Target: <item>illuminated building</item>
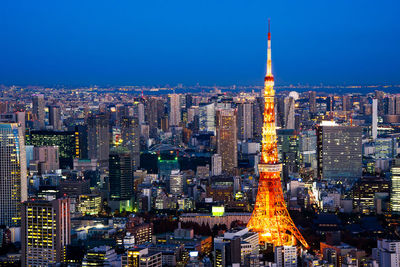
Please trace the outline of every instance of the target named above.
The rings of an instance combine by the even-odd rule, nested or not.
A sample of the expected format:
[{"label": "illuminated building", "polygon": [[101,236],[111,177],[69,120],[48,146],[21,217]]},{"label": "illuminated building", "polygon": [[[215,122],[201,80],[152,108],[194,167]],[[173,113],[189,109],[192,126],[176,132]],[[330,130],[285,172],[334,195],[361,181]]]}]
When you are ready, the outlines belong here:
[{"label": "illuminated building", "polygon": [[397,143],[395,139],[393,138],[376,138],[375,141],[375,159],[389,159],[394,158],[397,154]]},{"label": "illuminated building", "polygon": [[237,167],[237,138],[236,115],[236,110],[232,109],[218,109],[216,113],[217,146],[217,153],[221,156],[222,162],[222,170],[229,173],[233,173],[235,168]]},{"label": "illuminated building", "polygon": [[40,130],[45,128],[45,110],[44,95],[42,94],[34,94],[32,98],[32,105],[33,103],[32,111],[34,122],[34,128]]},{"label": "illuminated building", "polygon": [[247,225],[248,228],[255,232],[259,233],[259,239],[261,244],[269,243],[275,246],[292,245],[296,245],[296,238],[304,247],[308,248],[308,245],[296,227],[287,210],[283,194],[280,177],[282,166],[278,161],[278,157],[277,140],[275,124],[275,113],[274,98],[275,94],[274,85],[274,80],[271,67],[271,40],[269,31],[268,36],[268,49],[267,72],[265,79],[264,94],[265,104],[264,113],[262,147],[261,159],[258,167],[260,174],[258,185],[258,192],[253,212],[250,220]]},{"label": "illuminated building", "polygon": [[58,146],[59,150],[59,154],[60,168],[64,169],[69,168],[73,169],[73,158],[79,158],[80,156],[79,133],[72,131],[46,131],[31,131],[27,133],[26,137],[26,141],[27,145],[31,145],[39,147],[44,146]]},{"label": "illuminated building", "polygon": [[[54,171],[59,169],[59,148],[56,146],[45,146],[41,147],[34,147],[33,150],[33,160],[37,162],[38,167],[38,171],[40,174],[43,173],[54,172]],[[32,161],[30,161],[30,166],[32,163]]]},{"label": "illuminated building", "polygon": [[365,214],[374,213],[375,211],[375,200],[378,195],[384,193],[388,196],[389,194],[389,181],[379,178],[373,177],[368,178],[363,178],[358,182],[356,184],[352,190],[353,194],[352,199],[353,197],[353,208],[360,210],[358,211]]},{"label": "illuminated building", "polygon": [[294,129],[278,129],[277,134],[278,160],[283,164],[283,176],[285,183],[288,175],[294,173],[298,172],[299,168],[299,152],[300,154],[299,145],[299,139]]},{"label": "illuminated building", "polygon": [[199,107],[199,130],[205,132],[211,132],[215,133],[216,128],[215,127],[215,105],[214,103],[204,104],[206,103],[201,103]]},{"label": "illuminated building", "polygon": [[135,245],[140,245],[146,243],[152,243],[153,225],[152,223],[145,223],[140,219],[136,217],[129,217],[128,221],[126,225],[126,231],[130,233],[134,237],[135,241]]},{"label": "illuminated building", "polygon": [[297,250],[295,246],[278,246],[276,247],[275,248],[275,254],[274,252],[275,262],[277,267],[297,267]]},{"label": "illuminated building", "polygon": [[391,267],[400,266],[400,241],[396,240],[381,239],[377,240],[377,248],[373,250],[373,255],[375,250],[376,257],[380,266]]},{"label": "illuminated building", "polygon": [[319,179],[332,180],[354,180],[360,178],[362,173],[362,127],[356,126],[340,126],[327,120],[317,127],[317,170]]},{"label": "illuminated building", "polygon": [[217,176],[222,174],[222,159],[220,155],[218,154],[213,154],[211,160],[211,164],[212,168],[211,173],[212,171],[212,176]]},{"label": "illuminated building", "polygon": [[100,166],[104,168],[108,166],[109,148],[110,139],[109,126],[109,122],[108,117],[104,114],[94,114],[89,117],[87,121],[88,127],[88,155],[89,159],[97,159]]},{"label": "illuminated building", "polygon": [[309,109],[310,113],[314,114],[314,112],[315,114],[317,110],[316,107],[317,107],[316,104],[316,92],[314,91],[309,91]]},{"label": "illuminated building", "polygon": [[183,194],[183,175],[179,173],[181,172],[178,170],[172,170],[169,180],[169,190],[171,194],[175,195],[179,195]]},{"label": "illuminated building", "polygon": [[109,174],[110,192],[110,196],[111,200],[130,200],[133,196],[133,179],[132,160],[131,156],[130,151],[122,147],[118,147],[111,150],[109,158]]},{"label": "illuminated building", "polygon": [[21,127],[15,123],[0,123],[0,178],[1,182],[0,205],[0,224],[11,227],[20,225],[21,202],[27,200],[27,172],[25,147],[24,142],[24,138]]},{"label": "illuminated building", "polygon": [[179,125],[181,121],[181,112],[180,95],[178,94],[170,94],[169,97],[169,125],[170,127],[175,126],[179,126]]},{"label": "illuminated building", "polygon": [[400,213],[400,159],[395,159],[391,168],[391,192],[390,199],[392,212],[396,213]]},{"label": "illuminated building", "polygon": [[96,247],[88,251],[85,256],[82,262],[82,266],[115,266],[116,263],[117,265],[117,255],[114,249],[108,246],[103,246],[99,247]]},{"label": "illuminated building", "polygon": [[300,157],[302,163],[307,166],[316,167],[317,145],[317,139],[316,132],[313,130],[302,131],[299,137]]},{"label": "illuminated building", "polygon": [[372,120],[371,131],[371,135],[373,140],[376,140],[378,133],[378,99],[373,99],[372,102]]},{"label": "illuminated building", "polygon": [[149,248],[132,248],[134,249],[129,249],[122,257],[122,267],[161,267],[162,265],[162,253],[160,252],[149,252]]},{"label": "illuminated building", "polygon": [[21,230],[22,240],[22,266],[51,266],[65,261],[66,247],[71,241],[70,233],[71,229],[70,218],[70,199],[57,199],[52,201],[36,200],[24,202],[22,207],[22,226]]},{"label": "illuminated building", "polygon": [[293,96],[289,95],[289,96],[284,98],[284,121],[285,129],[295,129],[295,99]]},{"label": "illuminated building", "polygon": [[100,195],[94,194],[89,194],[85,195],[79,195],[79,201],[78,210],[81,214],[86,215],[96,215],[101,211],[102,205],[102,199]]},{"label": "illuminated building", "polygon": [[123,116],[121,122],[121,130],[122,146],[128,148],[131,153],[132,158],[132,162],[134,169],[138,169],[140,164],[140,126],[138,122],[138,118],[134,117],[127,117]]}]

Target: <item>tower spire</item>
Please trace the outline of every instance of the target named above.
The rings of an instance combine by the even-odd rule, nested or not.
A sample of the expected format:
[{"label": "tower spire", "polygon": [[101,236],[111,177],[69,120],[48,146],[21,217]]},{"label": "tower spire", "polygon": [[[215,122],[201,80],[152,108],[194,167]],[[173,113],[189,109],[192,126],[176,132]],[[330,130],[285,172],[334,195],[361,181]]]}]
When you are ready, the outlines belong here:
[{"label": "tower spire", "polygon": [[267,71],[266,76],[269,77],[273,77],[272,72],[272,68],[271,51],[271,40],[270,23],[270,19],[268,19],[268,42],[267,59]]}]

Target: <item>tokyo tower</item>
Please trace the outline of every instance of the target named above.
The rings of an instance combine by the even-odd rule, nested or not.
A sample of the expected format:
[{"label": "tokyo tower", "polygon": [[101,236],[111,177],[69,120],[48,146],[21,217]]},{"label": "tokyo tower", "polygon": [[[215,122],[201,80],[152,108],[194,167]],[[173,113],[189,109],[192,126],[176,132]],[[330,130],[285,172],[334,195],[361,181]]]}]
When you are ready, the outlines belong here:
[{"label": "tokyo tower", "polygon": [[305,248],[309,247],[302,235],[296,227],[287,210],[283,194],[280,175],[283,166],[278,161],[277,140],[275,124],[275,115],[274,98],[275,94],[274,87],[274,78],[272,74],[271,63],[271,40],[270,27],[268,22],[268,41],[267,64],[267,72],[264,81],[264,98],[265,104],[264,108],[262,134],[262,149],[260,163],[258,166],[260,175],[259,179],[258,192],[253,212],[247,226],[251,230],[259,233],[259,239],[261,244],[271,243],[275,246],[293,246],[299,241]]}]

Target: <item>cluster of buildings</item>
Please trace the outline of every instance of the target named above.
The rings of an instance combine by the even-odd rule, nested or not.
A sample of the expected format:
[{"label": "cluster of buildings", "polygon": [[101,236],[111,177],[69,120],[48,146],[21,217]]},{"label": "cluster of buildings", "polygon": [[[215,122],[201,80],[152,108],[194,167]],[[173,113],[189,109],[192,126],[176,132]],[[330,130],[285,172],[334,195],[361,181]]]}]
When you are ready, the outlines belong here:
[{"label": "cluster of buildings", "polygon": [[369,266],[399,266],[400,258],[400,162],[398,158],[400,137],[400,96],[380,91],[365,94],[351,93],[343,95],[311,91],[295,92],[282,90],[276,95],[275,104],[279,160],[282,164],[281,180],[286,205],[294,221],[311,248],[306,251],[294,246],[260,247],[258,234],[246,228],[257,196],[264,106],[264,99],[255,92],[222,93],[217,89],[209,92],[138,96],[136,92],[96,88],[66,89],[4,87],[0,93],[0,260],[1,264],[21,264],[25,266],[44,266],[62,264],[69,266]]}]

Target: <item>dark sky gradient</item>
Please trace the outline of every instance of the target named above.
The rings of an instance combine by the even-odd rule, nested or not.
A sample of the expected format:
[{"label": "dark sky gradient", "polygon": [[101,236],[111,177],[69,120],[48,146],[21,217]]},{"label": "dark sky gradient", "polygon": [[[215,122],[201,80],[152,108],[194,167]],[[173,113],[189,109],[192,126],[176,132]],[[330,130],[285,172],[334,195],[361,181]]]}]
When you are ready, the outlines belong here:
[{"label": "dark sky gradient", "polygon": [[188,0],[97,1],[81,0],[77,1],[39,0],[35,1],[1,0],[0,5],[0,84],[37,85],[52,85],[56,84],[73,85],[157,85],[182,83],[189,85],[197,83],[211,85],[241,84],[246,85],[262,84],[265,69],[267,18],[271,17],[273,70],[278,85],[298,84],[357,84],[400,83],[400,0],[320,0],[316,1],[262,0]]}]

